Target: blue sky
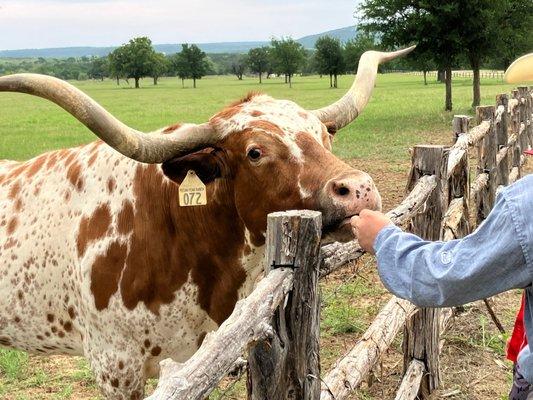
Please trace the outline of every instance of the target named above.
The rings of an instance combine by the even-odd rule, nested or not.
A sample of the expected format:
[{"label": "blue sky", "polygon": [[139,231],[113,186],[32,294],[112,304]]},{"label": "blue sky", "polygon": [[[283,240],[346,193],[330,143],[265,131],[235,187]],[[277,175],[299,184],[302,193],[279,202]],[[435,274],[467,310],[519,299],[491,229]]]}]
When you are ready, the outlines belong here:
[{"label": "blue sky", "polygon": [[77,46],[104,46],[122,44],[132,37],[144,35],[148,36],[156,43],[207,42],[268,40],[273,36],[289,35],[295,38],[355,24],[354,13],[358,0],[186,0],[0,0],[0,50],[14,49]]}]

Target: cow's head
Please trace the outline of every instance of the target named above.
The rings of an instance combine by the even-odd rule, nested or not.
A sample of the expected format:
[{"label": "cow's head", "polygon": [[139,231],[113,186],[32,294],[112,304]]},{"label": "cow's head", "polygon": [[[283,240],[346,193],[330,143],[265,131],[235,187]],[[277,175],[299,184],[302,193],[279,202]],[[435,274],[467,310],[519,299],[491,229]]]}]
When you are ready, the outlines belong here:
[{"label": "cow's head", "polygon": [[141,162],[162,163],[164,174],[179,185],[188,171],[193,168],[215,197],[224,198],[235,208],[257,245],[263,240],[267,214],[274,211],[293,209],[311,209],[322,211],[324,229],[330,239],[343,240],[350,238],[349,218],[364,209],[381,209],[381,198],[370,176],[347,165],[331,153],[331,143],[335,132],[353,121],[367,104],[374,86],[378,64],[409,52],[410,48],[391,53],[367,52],[361,58],[356,79],[347,94],[338,101],[323,109],[307,111],[290,101],[274,99],[264,94],[252,94],[215,115],[207,123],[176,125],[147,135],[125,126],[83,93],[63,81],[39,75],[23,74],[0,78],[0,91],[14,91],[34,94],[55,102],[73,115],[107,143],[126,156]]}]

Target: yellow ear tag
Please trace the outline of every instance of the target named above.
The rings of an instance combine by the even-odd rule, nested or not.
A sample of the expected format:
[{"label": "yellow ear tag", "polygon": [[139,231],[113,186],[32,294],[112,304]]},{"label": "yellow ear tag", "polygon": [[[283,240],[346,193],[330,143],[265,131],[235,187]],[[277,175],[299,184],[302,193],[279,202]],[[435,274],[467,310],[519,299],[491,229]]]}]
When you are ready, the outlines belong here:
[{"label": "yellow ear tag", "polygon": [[193,170],[189,170],[185,178],[181,184],[179,188],[179,206],[199,206],[207,204],[206,187],[200,179]]}]

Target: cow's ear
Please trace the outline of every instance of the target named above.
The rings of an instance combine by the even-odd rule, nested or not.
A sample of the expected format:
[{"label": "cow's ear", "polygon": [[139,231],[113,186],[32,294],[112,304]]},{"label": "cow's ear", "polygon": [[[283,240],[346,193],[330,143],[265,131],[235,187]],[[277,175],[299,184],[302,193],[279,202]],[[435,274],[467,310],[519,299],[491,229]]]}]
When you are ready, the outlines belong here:
[{"label": "cow's ear", "polygon": [[333,136],[335,135],[337,131],[337,127],[335,122],[333,121],[327,121],[329,122],[325,122],[324,124],[326,127],[329,134]]},{"label": "cow's ear", "polygon": [[167,177],[180,185],[189,170],[193,170],[203,183],[207,184],[220,177],[223,165],[219,154],[217,154],[217,150],[211,149],[203,149],[203,150],[180,157],[175,158],[165,162],[162,165],[162,170]]}]

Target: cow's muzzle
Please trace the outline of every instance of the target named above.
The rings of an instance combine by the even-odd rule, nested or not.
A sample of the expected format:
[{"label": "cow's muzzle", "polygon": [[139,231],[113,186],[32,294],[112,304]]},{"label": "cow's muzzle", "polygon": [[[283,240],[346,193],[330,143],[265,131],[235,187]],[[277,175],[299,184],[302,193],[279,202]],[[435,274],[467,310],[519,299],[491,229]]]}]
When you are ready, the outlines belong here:
[{"label": "cow's muzzle", "polygon": [[366,173],[359,171],[351,171],[342,174],[328,181],[325,186],[320,197],[321,206],[323,217],[323,240],[332,241],[346,241],[354,239],[350,223],[351,217],[358,215],[363,209],[367,209],[381,211],[382,204],[380,195],[371,177]]}]

